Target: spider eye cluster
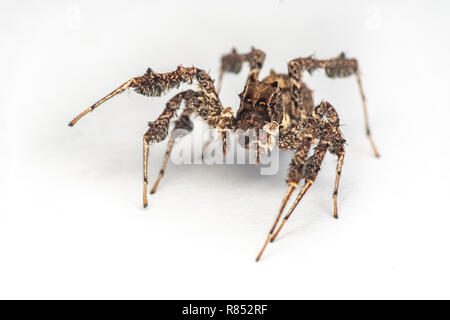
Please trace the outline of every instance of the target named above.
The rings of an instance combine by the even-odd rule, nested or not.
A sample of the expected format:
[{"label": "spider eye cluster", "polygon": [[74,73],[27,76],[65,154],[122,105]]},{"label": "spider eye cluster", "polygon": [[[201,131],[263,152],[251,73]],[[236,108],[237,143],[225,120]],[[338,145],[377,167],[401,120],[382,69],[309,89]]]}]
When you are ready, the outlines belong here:
[{"label": "spider eye cluster", "polygon": [[[253,104],[253,99],[251,97],[247,96],[239,95],[240,98],[244,103],[249,104]],[[265,99],[259,99],[256,103],[255,105],[258,107],[263,107],[263,108],[267,107],[267,100]]]}]

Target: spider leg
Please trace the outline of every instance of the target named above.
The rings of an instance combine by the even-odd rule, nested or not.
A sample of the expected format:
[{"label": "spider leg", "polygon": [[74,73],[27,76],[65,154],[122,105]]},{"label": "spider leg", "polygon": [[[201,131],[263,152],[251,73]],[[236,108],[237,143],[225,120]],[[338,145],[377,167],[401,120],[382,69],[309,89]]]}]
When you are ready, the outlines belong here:
[{"label": "spider leg", "polygon": [[339,118],[335,109],[330,103],[324,101],[314,109],[314,116],[317,121],[321,121],[326,120],[331,126],[331,145],[329,149],[330,153],[337,155],[338,159],[336,170],[336,175],[333,195],[334,209],[333,214],[336,219],[338,218],[337,197],[340,178],[343,163],[345,154],[344,146],[345,140],[342,136],[340,131],[339,124]]},{"label": "spider leg", "polygon": [[282,201],[282,203],[274,222],[267,236],[262,248],[257,256],[256,261],[258,262],[272,237],[280,219],[283,211],[290,197],[295,189],[298,185],[299,180],[301,179],[308,154],[311,147],[312,141],[312,136],[309,136],[313,132],[308,132],[299,143],[289,140],[293,138],[292,136],[295,132],[296,128],[293,128],[290,133],[282,137],[280,141],[280,146],[290,145],[291,146],[297,144],[297,150],[293,157],[292,161],[291,161],[289,173],[287,178],[287,182],[289,186],[287,191]]},{"label": "spider leg", "polygon": [[179,131],[176,130],[182,130],[186,133],[192,131],[193,127],[192,121],[189,118],[192,113],[192,109],[188,108],[185,108],[178,120],[175,123],[175,125],[169,139],[162,166],[157,179],[154,184],[150,192],[152,194],[156,192],[159,183],[164,175],[167,164],[173,147]]},{"label": "spider leg", "polygon": [[293,205],[291,207],[288,212],[282,220],[275,233],[270,240],[270,242],[273,242],[276,238],[287,220],[291,215],[293,211],[297,205],[303,197],[306,192],[311,186],[313,182],[309,181],[307,181],[302,188],[299,194],[295,200]]},{"label": "spider leg", "polygon": [[[221,131],[226,131],[234,129],[235,120],[231,108],[223,108],[221,103],[215,90],[214,84],[208,73],[200,69],[193,67],[187,67],[179,66],[175,71],[166,73],[159,74],[149,70],[142,76],[130,79],[121,86],[85,110],[71,121],[68,125],[72,126],[82,117],[96,108],[101,104],[116,95],[131,87],[138,93],[148,96],[159,96],[174,88],[178,88],[181,83],[186,83],[191,84],[196,79],[201,94],[198,98],[199,103],[192,108],[197,113],[207,122],[210,127],[216,128]],[[149,128],[143,138],[144,164],[144,192],[143,196],[144,208],[148,205],[147,197],[148,175],[148,156],[150,143],[162,141],[166,137],[170,120],[178,109],[182,99],[188,93],[184,92],[178,94],[169,101],[166,108],[157,120],[149,124]],[[227,141],[223,138],[224,148]]]},{"label": "spider leg", "polygon": [[[184,132],[192,130],[192,123],[189,118],[192,112],[200,114],[204,119],[208,121],[210,125],[214,123],[214,119],[208,114],[209,106],[204,106],[207,102],[202,92],[195,92],[189,90],[177,94],[167,102],[166,107],[157,120],[149,123],[149,128],[144,137],[144,180],[143,197],[144,209],[148,204],[147,197],[148,175],[148,162],[149,144],[162,141],[166,138],[168,131],[170,120],[179,108],[183,98],[185,101],[186,107],[180,118],[176,121],[174,129],[183,129]],[[227,107],[222,111],[217,124],[217,130],[224,132],[233,128],[234,117],[231,112],[231,108]],[[154,194],[158,185],[163,176],[166,165],[174,143],[171,139],[175,137],[172,133],[163,163],[162,169],[160,170],[159,175],[151,191]],[[226,147],[226,140],[223,140],[224,150]]]},{"label": "spider leg", "polygon": [[71,126],[75,125],[78,120],[88,113],[91,112],[101,104],[108,100],[114,96],[124,91],[129,88],[134,86],[139,81],[138,78],[132,78],[106,96],[98,101],[94,104],[88,108],[86,109],[73,119],[69,124],[69,126]]},{"label": "spider leg", "polygon": [[256,261],[257,262],[259,261],[270,240],[281,217],[283,211],[289,199],[296,187],[295,185],[289,185],[288,189],[283,198],[282,203],[275,220],[267,236],[262,248],[261,249],[257,256]]},{"label": "spider leg", "polygon": [[149,128],[144,135],[143,140],[143,168],[144,166],[143,175],[144,184],[143,191],[143,203],[144,209],[148,204],[147,197],[148,175],[148,163],[149,147],[150,143],[160,142],[166,138],[171,118],[175,115],[176,111],[178,110],[186,92],[181,92],[176,95],[167,102],[166,107],[157,120],[153,122],[149,122]]},{"label": "spider leg", "polygon": [[149,145],[149,140],[146,133],[143,138],[143,168],[144,166],[143,175],[143,206],[145,209],[148,205],[147,195],[148,177],[148,165]]},{"label": "spider leg", "polygon": [[315,146],[313,155],[309,157],[304,168],[303,175],[305,179],[305,183],[300,191],[298,195],[288,212],[284,217],[277,229],[277,230],[270,240],[271,242],[275,240],[289,217],[290,217],[295,208],[308,190],[312,185],[316,179],[318,172],[319,174],[320,167],[327,151],[330,147],[333,134],[333,127],[330,123],[322,121],[318,123],[318,128],[320,140],[316,147]]},{"label": "spider leg", "polygon": [[333,214],[334,218],[338,219],[338,214],[337,197],[339,184],[341,173],[344,157],[345,153],[344,152],[339,155],[339,156],[336,169],[336,175],[334,188],[333,195],[334,209]]},{"label": "spider leg", "polygon": [[221,112],[220,117],[220,119],[216,127],[216,128],[221,134],[222,143],[223,151],[223,155],[225,155],[227,151],[227,132],[229,132],[235,129],[236,122],[231,107],[227,107]]},{"label": "spider leg", "polygon": [[235,48],[233,48],[231,53],[224,55],[221,59],[221,65],[218,82],[217,89],[218,94],[221,90],[223,78],[225,72],[239,73],[241,71],[243,63],[248,62],[250,66],[249,78],[253,73],[257,77],[262,67],[263,63],[265,59],[265,54],[263,51],[256,49],[252,47],[250,52],[245,54],[238,54]]},{"label": "spider leg", "polygon": [[207,120],[210,125],[216,126],[221,117],[221,114],[224,109],[215,90],[213,81],[205,71],[194,67],[185,67],[179,66],[175,71],[171,72],[158,74],[150,71],[139,77],[132,78],[115,90],[75,117],[68,125],[73,126],[78,120],[88,113],[95,109],[104,102],[127,89],[132,87],[137,93],[149,96],[160,96],[174,88],[178,88],[181,83],[187,83],[191,84],[195,79],[198,83],[199,89],[204,94],[205,103],[199,111],[200,115],[208,118]]},{"label": "spider leg", "polygon": [[169,157],[175,141],[174,137],[171,135],[168,143],[164,158],[163,163],[158,176],[150,192],[150,194],[151,194],[155,193],[159,184],[159,183],[164,175],[165,170],[168,162]]},{"label": "spider leg", "polygon": [[255,164],[258,165],[260,164],[260,147],[259,140],[257,140],[256,143],[256,155]]},{"label": "spider leg", "polygon": [[372,137],[370,128],[369,124],[367,107],[366,100],[366,99],[362,86],[359,67],[356,72],[356,75],[362,102],[364,117],[366,133],[374,153],[375,157],[380,157],[379,153]]},{"label": "spider leg", "polygon": [[327,76],[331,78],[346,77],[353,75],[356,75],[356,77],[362,101],[366,134],[368,138],[375,156],[379,158],[379,153],[372,138],[369,124],[367,108],[365,95],[363,90],[358,62],[356,59],[347,59],[342,52],[338,57],[330,59],[322,60],[315,59],[311,57],[305,58],[298,58],[290,61],[288,65],[289,75],[291,77],[292,85],[291,90],[293,97],[301,96],[304,89],[304,85],[302,81],[303,72],[307,71],[310,73],[317,69],[324,69]]},{"label": "spider leg", "polygon": [[304,195],[313,184],[317,175],[326,152],[329,146],[329,141],[325,140],[321,140],[314,150],[314,154],[308,159],[304,169],[305,184],[303,186],[294,202],[287,213],[282,220],[276,231],[272,237],[270,241],[273,242],[277,237],[279,233]]},{"label": "spider leg", "polygon": [[[181,115],[175,123],[174,129],[170,137],[169,142],[163,162],[163,164],[156,181],[151,191],[151,194],[155,192],[159,183],[162,178],[173,146],[176,138],[175,134],[179,134],[181,128],[184,134],[193,130],[193,126],[191,121],[189,118],[192,112],[197,112],[199,113],[204,110],[206,101],[202,92],[195,92],[191,90],[187,90],[176,95],[167,102],[166,107],[157,120],[149,123],[149,128],[144,137],[144,179],[143,198],[144,208],[148,205],[147,197],[148,175],[148,162],[149,144],[159,142],[165,139],[168,133],[170,121],[175,115],[180,106],[182,101],[185,100],[185,109]],[[204,113],[204,117],[209,118]]]}]

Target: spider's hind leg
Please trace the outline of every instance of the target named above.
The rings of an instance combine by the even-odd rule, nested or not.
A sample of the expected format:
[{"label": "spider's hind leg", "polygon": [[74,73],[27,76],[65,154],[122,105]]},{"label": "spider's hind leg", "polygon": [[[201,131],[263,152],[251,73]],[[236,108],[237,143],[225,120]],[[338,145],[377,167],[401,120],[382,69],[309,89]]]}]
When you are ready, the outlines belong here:
[{"label": "spider's hind leg", "polygon": [[380,156],[374,141],[372,137],[368,118],[367,103],[365,94],[362,85],[361,74],[358,61],[355,59],[350,59],[346,58],[345,54],[342,53],[336,58],[322,61],[322,65],[324,66],[326,75],[331,78],[343,77],[347,77],[353,74],[357,77],[356,78],[360,95],[361,96],[365,128],[367,137],[370,143],[375,156],[378,157]]},{"label": "spider's hind leg", "polygon": [[252,47],[250,52],[243,54],[239,54],[234,47],[231,53],[224,55],[221,59],[221,65],[217,87],[217,94],[221,90],[223,78],[225,72],[238,73],[241,71],[244,62],[249,62],[250,68],[249,77],[254,74],[257,78],[263,65],[265,58],[265,54],[263,51],[256,49]]}]

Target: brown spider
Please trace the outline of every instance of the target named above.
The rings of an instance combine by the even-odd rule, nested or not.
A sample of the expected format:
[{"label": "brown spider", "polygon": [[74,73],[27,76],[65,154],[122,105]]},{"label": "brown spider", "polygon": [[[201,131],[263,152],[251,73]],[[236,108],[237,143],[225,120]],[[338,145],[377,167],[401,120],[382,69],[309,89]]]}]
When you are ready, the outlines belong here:
[{"label": "brown spider", "polygon": [[[356,59],[347,59],[343,53],[336,58],[321,60],[310,57],[293,59],[288,64],[288,74],[279,74],[273,71],[262,81],[257,80],[265,58],[264,52],[253,48],[246,54],[238,54],[234,48],[230,54],[222,57],[218,88],[216,89],[208,73],[195,67],[178,67],[175,71],[161,74],[155,73],[149,68],[145,74],[131,79],[84,111],[70,122],[69,126],[73,126],[79,119],[107,100],[129,88],[133,88],[138,93],[148,96],[159,96],[173,88],[178,88],[181,83],[191,83],[196,79],[199,87],[198,91],[189,90],[178,93],[168,101],[164,110],[156,120],[149,123],[149,128],[143,137],[144,163],[143,205],[147,207],[148,164],[149,144],[164,140],[168,133],[170,120],[175,117],[183,99],[186,105],[175,123],[174,129],[183,129],[189,132],[194,128],[190,118],[191,114],[195,113],[205,120],[211,128],[217,129],[221,134],[224,154],[227,146],[226,133],[240,129],[244,130],[253,129],[264,130],[269,135],[279,135],[279,149],[294,151],[287,179],[288,189],[284,197],[280,208],[263,246],[256,259],[259,260],[269,241],[273,242],[303,196],[314,182],[327,150],[338,157],[333,197],[334,205],[334,217],[338,218],[337,197],[340,176],[344,158],[344,139],[341,134],[339,126],[339,118],[334,107],[329,102],[321,102],[318,106],[314,107],[311,91],[301,79],[305,70],[310,73],[317,69],[324,69],[327,76],[332,78],[356,75],[363,106],[366,132],[375,156],[379,155],[370,133],[365,98],[361,83],[359,66]],[[250,72],[243,91],[240,95],[240,106],[235,117],[230,107],[223,107],[218,96],[224,72],[239,73],[244,62],[250,63]],[[151,192],[154,193],[164,173],[174,142],[174,134],[171,134],[162,167]],[[276,229],[287,202],[302,178],[305,181],[295,201]],[[308,158],[312,146],[316,147]]]}]

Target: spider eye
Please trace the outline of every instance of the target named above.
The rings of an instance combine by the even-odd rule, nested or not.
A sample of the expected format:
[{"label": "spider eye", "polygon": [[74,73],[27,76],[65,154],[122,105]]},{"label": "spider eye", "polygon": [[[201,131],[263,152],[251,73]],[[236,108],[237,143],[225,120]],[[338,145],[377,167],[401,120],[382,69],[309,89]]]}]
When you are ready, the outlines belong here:
[{"label": "spider eye", "polygon": [[262,100],[258,100],[256,104],[257,106],[261,107],[265,107],[267,106],[267,102],[266,101],[261,99]]},{"label": "spider eye", "polygon": [[245,97],[244,100],[244,102],[248,104],[252,104],[252,99],[248,97]]}]

